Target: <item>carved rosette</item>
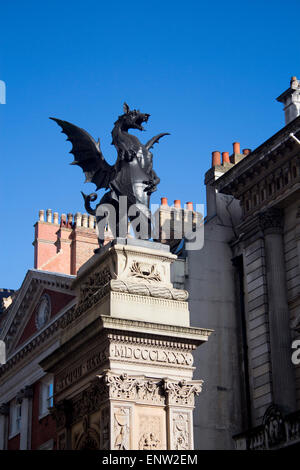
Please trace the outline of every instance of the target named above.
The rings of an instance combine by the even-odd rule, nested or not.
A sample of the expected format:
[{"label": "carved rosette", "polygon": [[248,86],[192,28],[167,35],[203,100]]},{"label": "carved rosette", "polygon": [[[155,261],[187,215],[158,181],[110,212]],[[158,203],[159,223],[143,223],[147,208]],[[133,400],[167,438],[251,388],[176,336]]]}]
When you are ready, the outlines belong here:
[{"label": "carved rosette", "polygon": [[167,379],[163,381],[164,383],[165,392],[167,397],[167,404],[171,405],[182,406],[194,406],[194,396],[201,394],[202,388],[203,380],[188,382],[184,380],[178,382],[174,382]]},{"label": "carved rosette", "polygon": [[281,233],[283,228],[283,211],[280,209],[276,208],[272,208],[264,212],[259,215],[259,224],[261,229],[266,233]]}]

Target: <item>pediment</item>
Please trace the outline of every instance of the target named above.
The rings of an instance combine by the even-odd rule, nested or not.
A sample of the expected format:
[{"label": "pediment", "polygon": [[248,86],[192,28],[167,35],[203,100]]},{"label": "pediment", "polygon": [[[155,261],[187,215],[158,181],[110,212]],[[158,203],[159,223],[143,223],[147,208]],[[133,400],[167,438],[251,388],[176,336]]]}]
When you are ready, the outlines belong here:
[{"label": "pediment", "polygon": [[46,328],[57,315],[69,305],[73,305],[76,296],[75,292],[70,289],[75,276],[67,275],[36,270],[29,270],[11,306],[0,337],[5,341],[7,350],[7,355],[11,356],[14,352],[17,349],[34,335]]}]

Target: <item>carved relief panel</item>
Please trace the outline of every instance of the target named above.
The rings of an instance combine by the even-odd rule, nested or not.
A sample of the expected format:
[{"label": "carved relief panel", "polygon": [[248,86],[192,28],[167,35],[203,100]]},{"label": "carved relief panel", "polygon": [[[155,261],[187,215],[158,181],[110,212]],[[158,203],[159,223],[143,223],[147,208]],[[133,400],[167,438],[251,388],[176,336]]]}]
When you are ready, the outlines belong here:
[{"label": "carved relief panel", "polygon": [[169,423],[170,427],[170,441],[172,450],[189,450],[193,449],[192,421],[192,415],[191,411],[185,411],[180,409],[178,410],[170,410],[170,419]]},{"label": "carved relief panel", "polygon": [[132,407],[124,405],[113,405],[112,410],[111,417],[112,421],[111,425],[112,429],[112,444],[111,446],[112,450],[129,450],[133,447],[131,447],[132,417]]},{"label": "carved relief panel", "polygon": [[135,408],[134,442],[134,450],[164,450],[167,448],[166,443],[166,413],[163,408],[153,407],[137,406]]}]

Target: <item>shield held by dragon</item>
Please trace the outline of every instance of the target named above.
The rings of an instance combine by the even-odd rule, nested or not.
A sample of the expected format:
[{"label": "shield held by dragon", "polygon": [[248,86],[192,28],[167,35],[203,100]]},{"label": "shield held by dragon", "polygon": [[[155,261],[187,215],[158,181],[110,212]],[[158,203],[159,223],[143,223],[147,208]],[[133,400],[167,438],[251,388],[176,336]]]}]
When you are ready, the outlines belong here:
[{"label": "shield held by dragon", "polygon": [[[100,147],[100,138],[96,142],[87,131],[68,122],[55,118],[49,118],[56,122],[67,136],[67,140],[73,144],[70,153],[74,154],[74,161],[70,164],[80,166],[85,174],[85,182],[93,182],[96,186],[96,190],[107,190],[94,210],[91,205],[98,197],[96,193],[86,195],[82,193],[86,209],[89,214],[96,216],[96,221],[98,225],[99,246],[103,246],[104,236],[104,229],[103,218],[110,220],[108,212],[113,209],[115,213],[115,225],[111,229],[114,237],[120,236],[119,230],[120,224],[120,196],[126,196],[126,213],[131,223],[138,216],[143,225],[147,227],[147,236],[142,238],[151,238],[151,230],[150,196],[155,190],[160,181],[153,168],[153,156],[151,150],[155,143],[158,143],[161,138],[170,133],[160,133],[149,140],[144,146],[136,136],[128,133],[129,128],[144,131],[143,124],[147,122],[151,115],[142,113],[138,110],[130,110],[128,105],[124,102],[123,113],[114,124],[112,132],[112,143],[117,151],[117,158],[115,164],[111,165],[105,160]],[[137,238],[141,238],[141,226],[132,224]],[[134,216],[130,215],[135,212]]]}]

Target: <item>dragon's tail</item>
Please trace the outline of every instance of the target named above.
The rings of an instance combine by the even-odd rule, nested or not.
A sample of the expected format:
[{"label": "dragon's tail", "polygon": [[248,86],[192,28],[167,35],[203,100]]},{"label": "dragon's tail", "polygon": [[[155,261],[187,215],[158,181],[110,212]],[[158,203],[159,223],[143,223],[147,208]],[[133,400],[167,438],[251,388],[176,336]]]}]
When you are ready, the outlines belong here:
[{"label": "dragon's tail", "polygon": [[90,203],[95,201],[97,198],[98,197],[96,193],[92,193],[88,195],[84,194],[81,190],[81,193],[84,199],[84,205],[87,212],[91,215],[95,216],[96,214],[96,210],[91,207]]}]

